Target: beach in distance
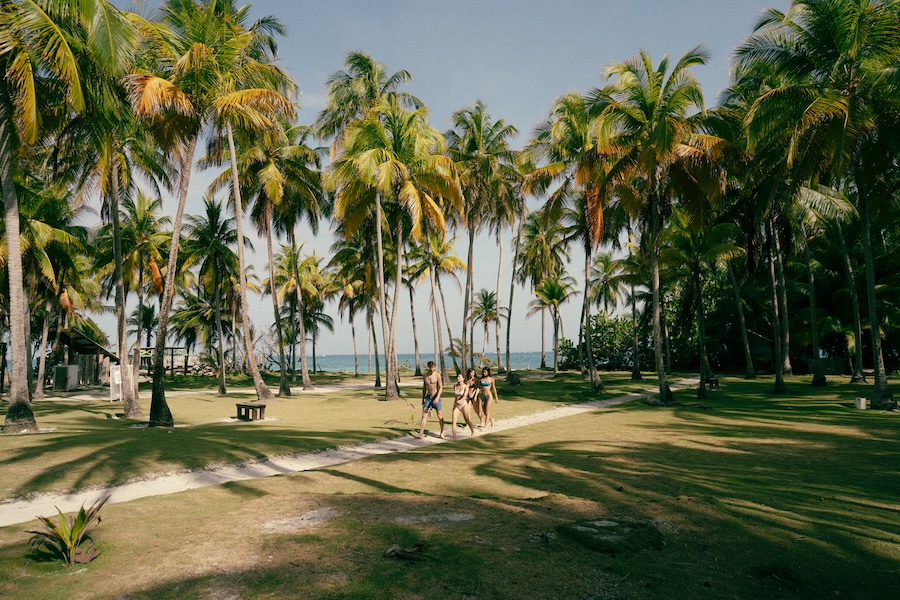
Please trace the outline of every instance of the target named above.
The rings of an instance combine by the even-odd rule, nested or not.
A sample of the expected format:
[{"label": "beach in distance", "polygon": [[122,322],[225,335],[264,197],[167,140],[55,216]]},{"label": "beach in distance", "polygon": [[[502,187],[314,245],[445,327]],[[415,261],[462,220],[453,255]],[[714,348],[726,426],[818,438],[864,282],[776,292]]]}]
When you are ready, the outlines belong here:
[{"label": "beach in distance", "polygon": [[[354,372],[354,358],[353,354],[330,354],[316,356],[316,371],[335,372]],[[511,366],[515,370],[538,369],[541,365],[541,352],[511,352],[510,357]],[[415,355],[411,353],[401,353],[397,355],[402,370],[406,368],[415,369]],[[370,372],[369,361],[369,354],[359,354],[359,373]],[[430,360],[434,360],[434,353],[420,353],[420,363],[423,367]],[[270,370],[278,371],[278,363],[276,358],[272,357],[267,365]],[[549,351],[545,353],[547,367],[553,365],[553,353]],[[487,358],[492,359],[491,368],[496,370],[496,354],[487,353]],[[449,355],[445,355],[446,366],[452,371],[453,363]],[[307,353],[307,360],[308,367],[311,371],[313,366],[311,353]],[[380,369],[384,369],[384,357],[379,355]],[[375,370],[375,359],[373,354],[371,362],[371,372]],[[500,354],[505,362],[505,355]],[[299,371],[299,358],[297,367]]]}]

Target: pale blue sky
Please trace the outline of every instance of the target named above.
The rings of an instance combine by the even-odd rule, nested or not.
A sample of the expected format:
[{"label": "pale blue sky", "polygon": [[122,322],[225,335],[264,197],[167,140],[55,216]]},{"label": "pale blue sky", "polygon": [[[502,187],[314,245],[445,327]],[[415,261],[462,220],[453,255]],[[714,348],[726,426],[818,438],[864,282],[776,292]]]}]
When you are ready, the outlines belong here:
[{"label": "pale blue sky", "polygon": [[[761,11],[771,7],[785,10],[788,0],[617,0],[503,0],[499,1],[447,0],[440,2],[405,0],[365,1],[258,0],[253,3],[253,15],[276,15],[288,29],[280,44],[281,62],[302,88],[300,122],[309,124],[324,105],[326,77],[341,68],[347,51],[362,50],[395,71],[405,68],[413,77],[406,90],[422,99],[430,107],[432,125],[445,131],[452,112],[483,100],[495,119],[503,119],[521,132],[513,144],[518,148],[527,141],[534,126],[547,117],[554,98],[569,91],[584,92],[603,83],[604,66],[634,56],[643,48],[657,64],[665,53],[675,60],[692,47],[703,45],[712,55],[708,64],[694,70],[702,83],[707,106],[714,106],[720,90],[727,85],[730,58],[736,45],[750,33]],[[540,349],[539,317],[524,318],[530,292],[518,287],[513,306],[512,351],[532,351]],[[477,239],[475,288],[495,288],[499,258],[496,246],[490,239]],[[335,320],[335,334],[324,333],[318,344],[319,354],[352,353],[349,325],[340,321],[333,305],[329,310]],[[433,348],[426,288],[418,293],[416,310],[421,350],[427,355]],[[408,299],[404,293],[400,308],[399,352],[412,352]],[[334,236],[325,228],[316,239],[304,229],[305,250],[327,257]],[[257,327],[268,327],[272,320],[270,299],[251,301],[251,315]],[[213,174],[194,173],[188,212],[198,212],[202,192]],[[571,337],[576,331],[581,299],[577,297],[563,309],[565,333]],[[463,298],[448,286],[451,325],[458,336]],[[512,254],[508,234],[503,262],[502,304],[507,305]],[[264,244],[257,242],[256,274],[264,274],[266,262]],[[583,258],[574,251],[570,274],[580,280]],[[465,258],[467,246],[461,238],[456,245],[458,255]],[[361,319],[357,326],[361,351],[365,346]],[[482,348],[476,334],[476,350]],[[159,3],[146,1],[145,8]]]}]

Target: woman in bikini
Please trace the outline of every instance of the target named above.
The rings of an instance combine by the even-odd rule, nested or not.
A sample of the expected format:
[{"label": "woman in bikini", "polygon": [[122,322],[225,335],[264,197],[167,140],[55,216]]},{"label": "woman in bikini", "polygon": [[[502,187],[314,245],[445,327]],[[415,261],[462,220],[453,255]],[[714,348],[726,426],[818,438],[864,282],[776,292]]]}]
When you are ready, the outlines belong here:
[{"label": "woman in bikini", "polygon": [[461,412],[470,430],[470,436],[474,436],[474,428],[469,415],[469,408],[471,399],[470,388],[462,374],[457,375],[457,382],[454,388],[455,397],[455,401],[452,412],[452,439],[456,440],[456,428],[457,418]]},{"label": "woman in bikini", "polygon": [[482,415],[481,413],[482,423],[478,426],[482,428],[485,426],[493,427],[493,419],[491,416],[491,408],[494,403],[499,401],[495,380],[491,375],[489,368],[485,367],[482,370],[482,376],[480,380],[480,398],[482,406]]},{"label": "woman in bikini", "polygon": [[482,417],[481,404],[479,396],[480,387],[476,375],[476,371],[473,367],[467,370],[465,383],[469,386],[468,396],[470,407],[474,409],[475,413],[480,421]]}]

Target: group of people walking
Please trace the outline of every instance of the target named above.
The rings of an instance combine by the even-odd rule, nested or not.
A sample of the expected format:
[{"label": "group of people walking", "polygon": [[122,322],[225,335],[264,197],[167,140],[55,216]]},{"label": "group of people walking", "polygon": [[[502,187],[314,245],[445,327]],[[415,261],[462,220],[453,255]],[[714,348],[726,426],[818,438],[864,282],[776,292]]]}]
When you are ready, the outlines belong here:
[{"label": "group of people walking", "polygon": [[[493,404],[499,401],[496,384],[489,368],[483,367],[480,378],[476,376],[476,369],[470,367],[465,376],[459,373],[454,390],[454,403],[452,411],[451,426],[452,438],[456,439],[457,420],[461,414],[470,430],[470,436],[474,436],[476,428],[473,424],[472,410],[479,419],[478,429],[494,426],[491,411]],[[441,396],[443,389],[442,379],[436,368],[434,360],[427,363],[428,371],[423,380],[422,413],[420,429],[414,437],[423,438],[426,423],[433,408],[438,418],[440,428],[439,437],[443,438],[445,422],[443,418]]]}]

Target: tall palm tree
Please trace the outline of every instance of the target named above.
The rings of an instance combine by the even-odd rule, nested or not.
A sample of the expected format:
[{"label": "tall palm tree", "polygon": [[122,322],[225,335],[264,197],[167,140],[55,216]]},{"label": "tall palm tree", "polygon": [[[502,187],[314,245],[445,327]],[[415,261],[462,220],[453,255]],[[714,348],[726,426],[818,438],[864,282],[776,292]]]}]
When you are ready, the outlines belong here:
[{"label": "tall palm tree", "polygon": [[650,56],[642,51],[637,57],[610,65],[607,69],[608,85],[589,93],[589,103],[597,117],[600,130],[614,132],[612,138],[620,151],[606,181],[638,180],[640,192],[631,196],[630,213],[640,217],[647,227],[650,255],[654,350],[660,397],[663,404],[672,404],[674,398],[668,385],[663,353],[659,263],[660,235],[663,229],[665,217],[674,201],[692,205],[694,219],[701,221],[706,215],[706,207],[723,187],[722,177],[706,157],[707,151],[720,142],[719,138],[702,134],[700,128],[704,107],[701,87],[691,69],[707,62],[708,54],[702,47],[696,47],[686,53],[672,66],[667,55],[655,67]]},{"label": "tall palm tree", "polygon": [[25,333],[26,302],[23,284],[19,224],[18,200],[15,187],[15,173],[20,163],[20,151],[40,141],[52,127],[45,119],[49,108],[56,116],[82,112],[86,107],[86,98],[91,97],[90,81],[82,72],[86,57],[95,58],[115,73],[134,49],[133,32],[125,16],[108,1],[92,0],[80,3],[12,0],[0,5],[0,96],[0,182],[4,203],[4,220],[8,252],[11,375],[9,403],[5,420],[5,432],[36,431],[36,425],[30,405],[27,362],[28,344]]},{"label": "tall palm tree", "polygon": [[[241,183],[244,189],[243,195],[253,199],[251,217],[257,227],[258,234],[266,238],[270,266],[274,268],[272,242],[273,235],[285,235],[291,247],[295,244],[295,229],[303,218],[308,222],[313,233],[318,233],[319,218],[330,214],[330,207],[323,195],[321,178],[319,152],[309,147],[307,142],[312,133],[310,128],[302,126],[290,126],[284,121],[278,134],[259,134],[241,135],[238,140]],[[280,395],[290,395],[281,329],[276,326],[281,371]],[[223,172],[211,185],[211,189],[218,189],[229,184],[231,180],[228,172]],[[277,321],[280,313],[277,297],[273,296],[273,309]],[[301,344],[301,369],[305,369],[305,347]],[[304,376],[305,389],[313,389],[308,376]],[[305,337],[302,320],[300,323],[301,337]],[[270,267],[270,280],[274,277]]]},{"label": "tall palm tree", "polygon": [[[172,426],[173,418],[165,400],[163,355],[168,317],[174,296],[175,276],[184,210],[196,146],[201,133],[208,125],[215,124],[225,130],[234,178],[237,182],[237,163],[232,132],[232,124],[249,129],[269,129],[274,127],[277,113],[292,114],[293,107],[277,86],[284,85],[286,80],[281,71],[268,64],[276,46],[271,34],[281,33],[282,27],[275,19],[265,18],[248,28],[246,24],[250,4],[237,8],[231,0],[170,0],[162,6],[162,23],[146,23],[144,28],[151,40],[141,63],[144,69],[129,76],[127,80],[135,112],[147,120],[178,159],[179,187],[165,285],[160,312],[160,327],[154,361],[150,425]],[[237,229],[242,321],[245,341],[251,341],[247,313],[240,185],[233,185]],[[262,380],[255,362],[250,362],[258,397],[267,400],[272,395]]]},{"label": "tall palm tree", "polygon": [[[389,232],[396,252],[396,265],[402,264],[402,254],[407,239],[419,239],[425,222],[438,231],[445,229],[442,200],[458,206],[461,201],[461,194],[452,163],[443,153],[444,139],[439,132],[428,125],[426,108],[409,112],[395,101],[387,101],[375,107],[367,119],[351,124],[345,134],[345,152],[331,166],[331,183],[337,190],[335,217],[345,225],[347,235],[353,235],[366,220],[374,217],[378,263],[376,273],[385,349],[387,383],[386,398],[393,399],[399,395],[393,362],[395,351],[396,318],[402,269],[396,268],[392,314],[388,321],[385,278],[384,245],[382,241],[383,219],[394,225]],[[387,220],[383,215],[384,202],[390,216]]]},{"label": "tall palm tree", "polygon": [[[518,176],[515,166],[515,154],[508,144],[518,132],[514,127],[505,123],[502,119],[494,120],[483,103],[479,101],[472,107],[457,111],[451,117],[452,129],[447,132],[449,155],[456,164],[463,189],[464,207],[459,216],[463,221],[459,224],[467,229],[469,246],[463,308],[462,339],[466,339],[467,331],[470,337],[475,324],[470,312],[474,289],[474,245],[476,233],[485,225],[493,224],[498,237],[502,228],[520,212],[519,199],[514,186]],[[469,364],[463,356],[463,370]]]},{"label": "tall palm tree", "polygon": [[237,256],[233,249],[237,239],[233,218],[229,216],[223,203],[207,195],[204,199],[204,214],[200,216],[188,216],[186,225],[188,235],[184,245],[185,260],[186,266],[199,265],[199,282],[203,291],[211,300],[215,325],[215,333],[213,337],[217,340],[219,373],[219,395],[226,395],[224,335],[222,308],[223,299],[222,288],[227,273],[235,274],[238,268]]},{"label": "tall palm tree", "polygon": [[344,144],[344,132],[351,123],[365,118],[375,107],[388,100],[396,101],[399,105],[412,110],[420,108],[423,104],[419,99],[406,92],[398,91],[399,86],[411,81],[411,75],[404,69],[389,75],[386,65],[375,60],[369,55],[360,51],[349,51],[345,59],[346,70],[340,70],[332,74],[325,82],[328,89],[328,98],[326,107],[318,114],[313,126],[321,138],[326,139],[333,136],[332,160]]},{"label": "tall palm tree", "polygon": [[826,183],[852,181],[858,193],[858,207],[862,219],[869,315],[875,375],[872,403],[876,408],[894,408],[896,404],[888,384],[882,355],[872,238],[872,214],[877,208],[877,195],[873,193],[882,172],[895,168],[883,157],[896,155],[897,116],[900,112],[900,100],[892,81],[885,74],[896,67],[896,58],[900,50],[900,17],[895,2],[887,0],[838,0],[827,2],[812,0],[794,0],[785,13],[772,9],[764,13],[751,36],[737,49],[738,67],[764,61],[781,80],[778,86],[758,98],[750,109],[746,123],[751,145],[762,145],[772,132],[789,131],[789,163],[813,160],[818,163],[818,172]]},{"label": "tall palm tree", "polygon": [[[548,222],[560,223],[566,217],[571,223],[568,239],[579,242],[585,254],[584,272],[585,286],[582,323],[590,324],[591,304],[589,300],[591,252],[600,242],[606,232],[604,213],[611,191],[602,184],[606,174],[611,148],[602,130],[596,129],[587,99],[578,93],[570,93],[556,100],[550,118],[538,126],[533,139],[526,148],[528,160],[538,166],[526,177],[525,192],[544,193],[556,184],[556,189],[548,196],[543,213]],[[593,360],[588,360],[592,393],[601,393],[605,390]],[[591,340],[589,334],[585,339],[588,357],[592,357]]]}]

